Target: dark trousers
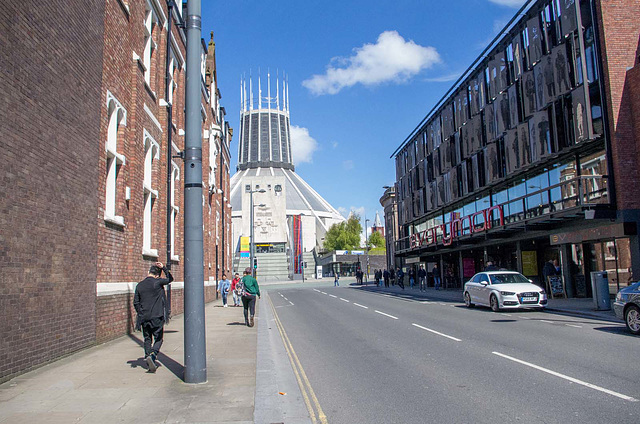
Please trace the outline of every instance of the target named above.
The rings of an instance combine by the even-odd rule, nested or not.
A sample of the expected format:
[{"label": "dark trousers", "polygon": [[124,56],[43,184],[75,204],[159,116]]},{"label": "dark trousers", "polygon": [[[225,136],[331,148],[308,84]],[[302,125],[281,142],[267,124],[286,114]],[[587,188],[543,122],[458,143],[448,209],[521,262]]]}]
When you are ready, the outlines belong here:
[{"label": "dark trousers", "polygon": [[[144,347],[145,357],[153,353],[157,355],[163,343],[163,330],[164,322],[163,318],[154,318],[149,321],[143,322],[142,325],[142,330],[144,337]],[[154,341],[152,347],[152,336]]]},{"label": "dark trousers", "polygon": [[255,314],[256,296],[254,295],[247,295],[242,297],[243,306],[244,310],[244,314],[245,322],[248,322],[249,317],[248,316],[248,312],[250,308],[250,315],[252,318]]}]

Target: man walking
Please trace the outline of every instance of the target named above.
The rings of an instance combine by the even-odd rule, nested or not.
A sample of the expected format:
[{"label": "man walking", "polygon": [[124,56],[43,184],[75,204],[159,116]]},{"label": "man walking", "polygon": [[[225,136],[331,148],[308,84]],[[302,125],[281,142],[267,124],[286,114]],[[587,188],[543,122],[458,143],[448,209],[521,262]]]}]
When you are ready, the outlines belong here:
[{"label": "man walking", "polygon": [[383,272],[383,275],[384,285],[387,289],[389,287],[389,283],[390,275],[388,270],[386,268]]},{"label": "man walking", "polygon": [[439,269],[437,263],[433,266],[432,272],[434,280],[434,284],[435,290],[439,290],[441,286],[441,274]]},{"label": "man walking", "polygon": [[405,289],[404,284],[404,271],[400,268],[399,267],[397,273],[396,271],[397,281],[398,285],[404,290]]},{"label": "man walking", "polygon": [[426,285],[427,273],[423,265],[421,265],[418,272],[418,275],[420,287],[420,291],[426,291]]},{"label": "man walking", "polygon": [[[254,327],[254,320],[256,300],[256,296],[260,299],[260,290],[256,279],[250,274],[252,273],[251,268],[246,268],[244,272],[244,277],[242,278],[243,292],[242,299],[244,311],[245,324],[250,327]],[[250,312],[250,317],[248,316]]]},{"label": "man walking", "polygon": [[339,272],[335,271],[334,272],[334,287],[339,286]]},{"label": "man walking", "polygon": [[[134,299],[134,307],[138,315],[144,337],[144,346],[145,360],[148,366],[149,371],[154,373],[157,368],[156,359],[163,342],[163,327],[166,320],[166,296],[164,287],[173,281],[173,277],[166,267],[161,262],[157,262],[151,266],[147,277],[136,285]],[[162,272],[164,272],[166,278],[160,278]]]}]

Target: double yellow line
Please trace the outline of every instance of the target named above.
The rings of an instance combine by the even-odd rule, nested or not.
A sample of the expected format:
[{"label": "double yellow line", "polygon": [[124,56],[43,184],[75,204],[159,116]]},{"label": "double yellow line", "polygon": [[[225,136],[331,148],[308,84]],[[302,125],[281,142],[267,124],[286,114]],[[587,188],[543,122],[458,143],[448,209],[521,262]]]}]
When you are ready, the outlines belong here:
[{"label": "double yellow line", "polygon": [[270,297],[268,296],[275,320],[276,325],[283,341],[286,351],[291,363],[293,370],[301,391],[312,421],[315,424],[319,422],[322,424],[327,424],[328,422],[308,379],[294,349],[278,316]]}]

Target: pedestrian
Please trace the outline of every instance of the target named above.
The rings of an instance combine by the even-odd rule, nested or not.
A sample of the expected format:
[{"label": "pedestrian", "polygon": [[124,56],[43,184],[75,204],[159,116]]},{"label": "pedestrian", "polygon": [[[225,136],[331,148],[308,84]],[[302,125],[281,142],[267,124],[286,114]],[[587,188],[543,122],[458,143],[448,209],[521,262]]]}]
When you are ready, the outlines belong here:
[{"label": "pedestrian", "polygon": [[410,288],[414,289],[415,277],[415,271],[413,267],[413,265],[409,270],[408,274],[409,276]]},{"label": "pedestrian", "polygon": [[239,274],[236,272],[232,281],[230,291],[231,289],[234,303],[234,307],[238,307],[241,306],[241,294],[237,289],[237,285],[240,280]]},{"label": "pedestrian", "polygon": [[339,272],[335,271],[334,274],[334,287],[339,286]]},{"label": "pedestrian", "polygon": [[389,276],[392,286],[395,286],[396,282],[396,276],[394,268],[392,267],[389,273]]},{"label": "pedestrian", "polygon": [[420,291],[425,291],[426,293],[426,287],[427,273],[422,264],[418,272],[418,276],[420,284]]},{"label": "pedestrian", "polygon": [[402,269],[400,268],[399,267],[396,273],[398,285],[404,290],[405,289],[404,284],[404,280],[403,282],[404,277],[404,273]]},{"label": "pedestrian", "polygon": [[386,268],[383,272],[384,287],[386,288],[390,287],[389,286],[390,275],[389,272]]},{"label": "pedestrian", "polygon": [[255,278],[251,274],[251,268],[246,268],[241,283],[243,287],[242,300],[244,311],[245,324],[250,327],[254,327],[254,321],[256,298],[260,298],[260,292],[258,284]]},{"label": "pedestrian", "polygon": [[231,282],[226,278],[226,274],[222,273],[222,279],[219,284],[218,291],[222,296],[223,306],[224,308],[228,307],[228,303],[227,298],[228,300],[228,294],[231,286]]},{"label": "pedestrian", "polygon": [[494,261],[488,260],[484,271],[499,271],[499,268],[492,262]]},{"label": "pedestrian", "polygon": [[554,276],[558,274],[554,263],[554,259],[549,259],[544,265],[542,271],[544,283],[543,287],[549,288],[550,287],[548,278],[551,276]]},{"label": "pedestrian", "polygon": [[440,290],[441,282],[441,274],[439,269],[437,263],[433,266],[432,272],[434,280],[434,284],[435,290]]},{"label": "pedestrian", "polygon": [[[155,373],[157,367],[156,360],[163,342],[163,328],[166,321],[166,296],[164,287],[173,281],[173,277],[167,268],[161,262],[157,262],[150,267],[147,277],[136,285],[133,304],[138,316],[144,339],[144,353],[149,372]],[[166,278],[160,278],[163,271]]]}]

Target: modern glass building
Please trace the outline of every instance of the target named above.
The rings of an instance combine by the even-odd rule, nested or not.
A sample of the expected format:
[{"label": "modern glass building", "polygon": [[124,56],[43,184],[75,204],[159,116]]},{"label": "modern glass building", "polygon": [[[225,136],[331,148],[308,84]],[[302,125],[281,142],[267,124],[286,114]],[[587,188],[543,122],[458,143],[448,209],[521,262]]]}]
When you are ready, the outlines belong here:
[{"label": "modern glass building", "polygon": [[[625,88],[632,83],[638,66],[639,2],[627,1],[624,6],[593,0],[532,0],[527,3],[394,152],[399,226],[396,254],[406,265],[424,263],[429,270],[438,262],[446,286],[459,287],[490,261],[500,267],[520,271],[543,287],[547,286],[542,270],[546,262],[557,260],[557,273],[562,276],[563,288],[556,287],[557,295],[591,297],[590,272],[607,270],[611,293],[640,275],[640,257],[637,233],[638,205],[616,196],[617,192],[630,189],[631,172],[623,162],[630,161],[637,167],[638,158],[623,157],[622,152],[638,140],[620,132],[635,117],[624,117],[619,113],[629,106]],[[636,183],[631,189],[640,194]]]}]

